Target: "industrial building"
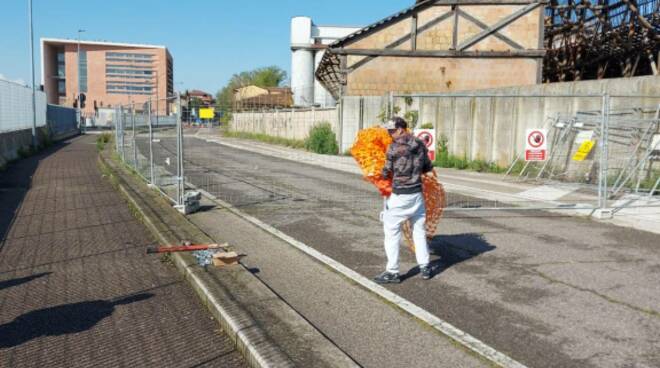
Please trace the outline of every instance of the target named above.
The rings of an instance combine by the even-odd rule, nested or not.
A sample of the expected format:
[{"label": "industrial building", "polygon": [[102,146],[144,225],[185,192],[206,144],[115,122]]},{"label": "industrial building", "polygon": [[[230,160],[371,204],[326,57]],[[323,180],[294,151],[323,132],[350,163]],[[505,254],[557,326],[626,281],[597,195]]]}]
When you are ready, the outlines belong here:
[{"label": "industrial building", "polygon": [[577,0],[552,0],[546,9],[545,47],[548,51],[544,64],[544,81],[549,82],[626,77],[649,75],[660,75],[660,0],[597,0],[593,1]]},{"label": "industrial building", "polygon": [[[161,46],[73,40],[63,39],[41,38],[41,81],[49,103],[73,107],[79,91],[86,96],[86,105],[82,112],[83,116],[93,116],[96,109],[113,107],[131,102],[141,105],[150,99],[157,100],[173,94],[173,59],[166,47]],[[154,104],[155,109],[157,104],[159,114],[169,114],[170,107],[167,103]]]},{"label": "industrial building", "polygon": [[335,99],[347,95],[384,95],[390,92],[445,92],[537,84],[542,81],[542,68],[545,51],[543,47],[545,2],[536,0],[427,0],[418,2],[411,7],[357,31],[328,45],[316,71],[316,77]]},{"label": "industrial building", "polygon": [[299,106],[310,106],[315,105],[323,107],[331,107],[335,105],[335,100],[315,77],[315,72],[325,52],[327,45],[360,29],[360,27],[328,26],[316,26],[309,17],[294,17],[291,21],[291,49],[292,53],[291,76],[291,88],[294,95],[294,105]]},{"label": "industrial building", "polygon": [[264,109],[289,108],[293,106],[293,97],[291,89],[287,87],[262,87],[251,85],[234,90],[233,105],[233,111],[238,111]]}]

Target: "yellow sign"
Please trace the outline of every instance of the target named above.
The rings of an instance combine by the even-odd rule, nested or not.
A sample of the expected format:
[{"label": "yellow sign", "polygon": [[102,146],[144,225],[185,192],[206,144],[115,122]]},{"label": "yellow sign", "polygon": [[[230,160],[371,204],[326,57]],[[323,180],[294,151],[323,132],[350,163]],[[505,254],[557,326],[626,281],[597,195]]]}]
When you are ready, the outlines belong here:
[{"label": "yellow sign", "polygon": [[574,162],[575,161],[584,161],[588,156],[593,148],[596,142],[589,140],[588,141],[584,141],[580,146],[578,150],[573,157]]},{"label": "yellow sign", "polygon": [[214,108],[200,108],[199,110],[199,114],[201,119],[213,119],[214,117]]}]

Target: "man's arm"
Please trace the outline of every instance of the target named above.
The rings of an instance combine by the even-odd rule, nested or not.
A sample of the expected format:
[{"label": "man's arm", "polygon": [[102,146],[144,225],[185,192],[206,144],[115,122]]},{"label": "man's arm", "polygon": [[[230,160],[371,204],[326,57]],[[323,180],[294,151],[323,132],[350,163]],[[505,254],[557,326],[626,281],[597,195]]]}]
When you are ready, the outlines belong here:
[{"label": "man's arm", "polygon": [[392,145],[390,145],[387,150],[386,155],[386,161],[381,173],[381,176],[386,179],[393,175],[393,154]]}]

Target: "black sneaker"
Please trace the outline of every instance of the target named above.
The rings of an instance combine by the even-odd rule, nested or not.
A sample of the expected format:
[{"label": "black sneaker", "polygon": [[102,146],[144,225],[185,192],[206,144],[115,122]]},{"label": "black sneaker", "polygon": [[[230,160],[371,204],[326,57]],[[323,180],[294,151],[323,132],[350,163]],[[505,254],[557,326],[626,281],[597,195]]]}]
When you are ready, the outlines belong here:
[{"label": "black sneaker", "polygon": [[402,282],[398,273],[390,273],[392,272],[385,271],[374,278],[374,281],[379,284],[398,283]]},{"label": "black sneaker", "polygon": [[422,266],[424,267],[420,267],[420,269],[421,277],[425,280],[432,278],[432,268],[429,266]]}]

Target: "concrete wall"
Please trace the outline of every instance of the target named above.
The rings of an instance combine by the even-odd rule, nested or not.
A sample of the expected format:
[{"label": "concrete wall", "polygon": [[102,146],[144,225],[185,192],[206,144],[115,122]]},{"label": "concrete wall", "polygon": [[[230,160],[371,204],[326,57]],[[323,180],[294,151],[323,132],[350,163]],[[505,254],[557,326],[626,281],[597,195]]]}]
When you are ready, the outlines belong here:
[{"label": "concrete wall", "polygon": [[[612,110],[636,107],[652,108],[660,104],[660,76],[643,77],[560,83],[484,90],[468,92],[471,97],[457,97],[449,95],[440,95],[432,97],[395,98],[394,105],[401,109],[398,115],[403,116],[410,111],[417,111],[419,117],[418,126],[427,123],[433,124],[438,134],[448,137],[450,153],[472,159],[491,161],[503,166],[508,165],[516,155],[524,150],[526,128],[548,128],[556,114],[573,115],[578,112],[600,111],[602,100],[601,94],[607,92],[611,95],[639,95],[648,97],[611,97]],[[325,120],[331,123],[337,134],[341,152],[346,152],[352,145],[359,130],[381,123],[388,104],[388,96],[345,96],[337,109],[270,112],[240,113],[234,114],[232,128],[238,131],[260,133],[288,138],[304,139],[312,125]],[[561,95],[590,95],[600,95],[593,97],[551,97]],[[547,97],[529,97],[540,95]]]},{"label": "concrete wall", "polygon": [[[27,149],[32,145],[32,134],[31,129],[23,129],[9,132],[0,133],[0,168],[4,167],[8,162],[20,158],[19,153],[20,148]],[[43,143],[47,136],[47,132],[45,128],[42,127],[37,129],[39,143]]]},{"label": "concrete wall", "polygon": [[338,111],[335,107],[330,109],[281,110],[266,112],[248,112],[234,113],[232,117],[231,129],[235,131],[253,133],[260,133],[278,137],[301,140],[306,138],[311,128],[315,125],[322,122],[329,122],[337,135],[339,131],[339,120]]},{"label": "concrete wall", "polygon": [[[411,105],[407,105],[404,98],[395,98],[395,105],[402,109],[399,115],[403,116],[407,110],[415,110],[419,112],[420,118],[418,124],[433,123],[438,136],[443,135],[448,138],[450,153],[473,160],[477,159],[490,161],[506,167],[525,147],[525,133],[528,128],[550,128],[554,117],[558,114],[573,116],[578,112],[594,112],[599,113],[602,107],[602,97],[551,97],[561,95],[599,95],[606,92],[611,95],[611,109],[616,110],[640,107],[653,109],[660,104],[660,77],[656,76],[642,77],[559,83],[485,90],[470,93],[471,97],[457,97],[449,95],[432,97],[414,97]],[[616,95],[640,95],[637,97],[616,97]],[[546,97],[529,97],[541,95]]]}]

